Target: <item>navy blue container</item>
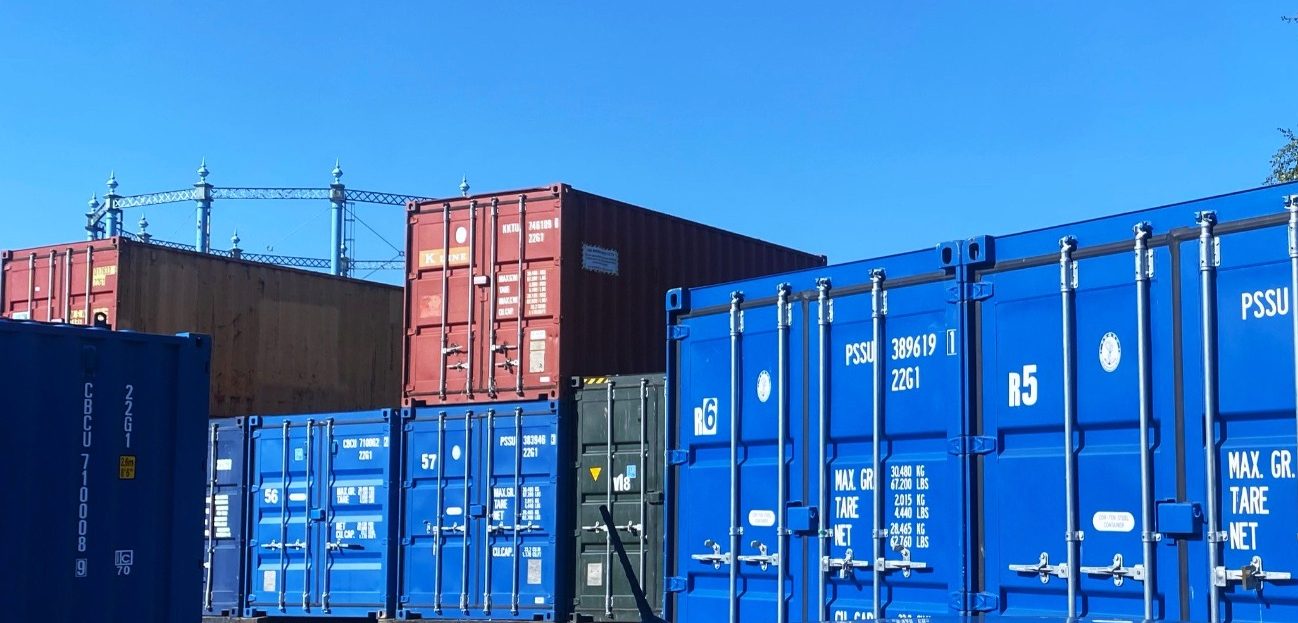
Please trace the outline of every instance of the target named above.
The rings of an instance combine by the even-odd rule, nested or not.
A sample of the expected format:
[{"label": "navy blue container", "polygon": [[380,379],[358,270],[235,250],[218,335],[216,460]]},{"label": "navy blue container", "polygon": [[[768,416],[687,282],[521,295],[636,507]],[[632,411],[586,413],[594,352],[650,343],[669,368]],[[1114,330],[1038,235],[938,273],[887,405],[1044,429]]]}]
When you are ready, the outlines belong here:
[{"label": "navy blue container", "polygon": [[967,490],[969,458],[980,449],[963,428],[967,294],[958,284],[972,251],[958,244],[931,250],[729,284],[669,293],[668,452],[667,568],[669,620],[742,622],[926,618],[948,614],[967,596],[965,561],[969,550]]},{"label": "navy blue container", "polygon": [[567,491],[572,478],[559,478],[573,469],[562,457],[573,458],[561,433],[558,402],[538,401],[414,409],[402,426],[400,582],[397,615],[401,618],[464,620],[553,620],[570,609],[573,504]]},{"label": "navy blue container", "polygon": [[249,417],[248,482],[248,530],[245,616],[387,617],[392,610],[394,535],[391,515],[397,505],[391,478],[399,454],[394,447],[394,423],[400,421],[399,412],[384,410],[363,412]]},{"label": "navy blue container", "polygon": [[247,549],[244,542],[246,530],[247,435],[244,418],[213,418],[208,426],[206,477],[206,521],[204,527],[205,553],[202,615],[216,617],[238,617],[241,612]]},{"label": "navy blue container", "polygon": [[8,474],[0,530],[7,537],[0,572],[0,610],[5,620],[182,622],[198,620],[193,598],[201,580],[203,553],[200,532],[202,493],[195,483],[202,482],[204,426],[207,421],[210,347],[206,336],[165,336],[0,320],[0,408],[6,429],[0,437],[0,472]]}]

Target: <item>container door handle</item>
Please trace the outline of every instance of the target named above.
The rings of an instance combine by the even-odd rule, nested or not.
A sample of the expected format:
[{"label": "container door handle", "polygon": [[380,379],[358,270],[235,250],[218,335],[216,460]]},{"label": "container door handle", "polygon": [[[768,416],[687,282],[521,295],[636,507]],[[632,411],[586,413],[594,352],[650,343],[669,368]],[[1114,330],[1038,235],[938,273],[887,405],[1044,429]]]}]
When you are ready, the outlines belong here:
[{"label": "container door handle", "polygon": [[356,543],[349,543],[338,541],[340,542],[326,542],[325,544],[327,551],[337,551],[357,549],[363,549],[363,547]]},{"label": "container door handle", "polygon": [[1249,563],[1238,570],[1230,569],[1220,566],[1214,570],[1214,584],[1218,587],[1227,587],[1230,582],[1240,582],[1245,590],[1261,590],[1264,581],[1288,581],[1293,579],[1291,573],[1286,571],[1268,571],[1264,570],[1261,556],[1253,556]]},{"label": "container door handle", "polygon": [[1142,582],[1146,579],[1145,569],[1144,565],[1139,564],[1128,567],[1124,566],[1124,560],[1122,554],[1115,554],[1111,565],[1099,566],[1083,566],[1079,569],[1081,573],[1092,575],[1107,575],[1112,577],[1115,586],[1122,586],[1126,578]]},{"label": "container door handle", "polygon": [[428,521],[424,521],[426,533],[431,535],[438,536],[444,533],[463,533],[465,530],[465,526],[460,525],[458,522],[454,523],[450,526],[441,526],[435,525]]},{"label": "container door handle", "polygon": [[780,563],[779,553],[769,553],[768,548],[764,543],[756,540],[750,542],[750,546],[758,549],[759,553],[755,555],[741,555],[734,557],[740,562],[759,565],[760,569],[764,571],[773,566],[779,567]]},{"label": "container door handle", "polygon": [[837,574],[840,579],[844,579],[854,573],[855,569],[868,569],[871,563],[865,559],[855,559],[852,548],[847,548],[842,558],[831,558],[827,556],[823,558],[821,568],[822,572],[828,572],[837,569]]},{"label": "container door handle", "polygon": [[1066,579],[1069,576],[1067,564],[1051,565],[1049,561],[1049,556],[1047,552],[1042,552],[1036,564],[1012,564],[1007,566],[1011,570],[1020,573],[1029,573],[1038,575],[1043,584],[1048,583],[1052,576]]},{"label": "container door handle", "polygon": [[704,541],[704,546],[713,550],[709,553],[699,554],[692,554],[691,559],[700,561],[711,564],[714,569],[720,569],[722,564],[728,565],[732,564],[730,552],[722,553],[720,544],[710,539]]},{"label": "container door handle", "polygon": [[262,548],[270,550],[278,550],[305,549],[306,545],[304,541],[298,540],[288,543],[281,543],[273,539],[272,541],[261,545]]},{"label": "container door handle", "polygon": [[880,571],[901,570],[903,577],[910,577],[913,570],[930,568],[928,564],[924,562],[913,561],[911,557],[911,551],[907,548],[901,548],[897,550],[901,555],[901,559],[897,560],[879,559],[876,563],[876,569]]}]

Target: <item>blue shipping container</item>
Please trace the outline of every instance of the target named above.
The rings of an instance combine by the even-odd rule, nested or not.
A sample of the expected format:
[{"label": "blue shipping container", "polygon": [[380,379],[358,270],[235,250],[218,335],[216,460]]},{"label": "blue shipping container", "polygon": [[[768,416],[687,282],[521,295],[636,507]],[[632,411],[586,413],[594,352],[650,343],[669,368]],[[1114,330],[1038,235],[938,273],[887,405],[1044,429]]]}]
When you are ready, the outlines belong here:
[{"label": "blue shipping container", "polygon": [[930,620],[968,616],[999,620],[1298,621],[1298,479],[1295,475],[1295,361],[1298,351],[1298,185],[1265,188],[1001,237],[978,237],[915,253],[670,294],[668,461],[668,603],[672,620],[803,621],[875,618]]},{"label": "blue shipping container", "polygon": [[572,506],[565,491],[572,479],[558,477],[572,468],[560,463],[562,457],[571,457],[560,429],[558,402],[537,401],[414,409],[402,426],[400,587],[397,614],[400,618],[467,620],[553,620],[567,610],[570,600]]},{"label": "blue shipping container", "polygon": [[976,581],[997,600],[995,615],[1210,621],[1290,621],[1298,619],[1298,512],[1298,485],[1293,468],[1295,437],[1294,297],[1298,292],[1298,201],[1294,185],[1243,192],[996,239],[995,262],[973,277],[990,296],[982,304],[981,400],[975,425],[999,444],[981,465],[977,502],[986,509],[972,529],[986,538],[985,556],[976,565]]},{"label": "blue shipping container", "polygon": [[0,612],[6,621],[129,621],[147,623],[197,621],[193,595],[201,582],[202,544],[199,531],[201,492],[204,427],[207,420],[210,348],[204,336],[164,336],[0,320],[0,391],[5,432],[0,438],[0,472],[6,474],[5,512],[0,512],[0,532],[6,536],[0,580]]},{"label": "blue shipping container", "polygon": [[206,477],[206,521],[204,527],[205,553],[202,615],[216,617],[238,617],[241,613],[247,550],[245,540],[247,516],[246,511],[246,458],[248,437],[245,428],[246,418],[213,418],[208,426]]},{"label": "blue shipping container", "polygon": [[[931,617],[948,614],[966,592],[968,455],[976,449],[962,431],[962,418],[966,309],[959,286],[964,246],[944,247],[947,257],[927,251],[725,285],[668,293],[671,322],[668,368],[668,547],[669,621],[779,622]],[[887,365],[877,365],[875,344],[883,344]]]},{"label": "blue shipping container", "polygon": [[245,616],[290,616],[385,617],[392,611],[393,557],[395,544],[391,538],[390,514],[396,507],[396,489],[390,481],[399,454],[393,447],[393,425],[400,420],[399,412],[384,410],[364,412],[249,417],[248,482],[249,533]]}]

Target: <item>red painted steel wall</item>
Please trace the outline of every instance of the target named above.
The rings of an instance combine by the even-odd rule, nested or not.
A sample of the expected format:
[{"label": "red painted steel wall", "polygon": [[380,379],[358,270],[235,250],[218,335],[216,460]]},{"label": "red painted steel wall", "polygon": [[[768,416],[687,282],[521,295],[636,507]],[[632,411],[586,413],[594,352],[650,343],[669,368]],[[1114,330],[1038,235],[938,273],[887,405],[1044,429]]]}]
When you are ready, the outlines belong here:
[{"label": "red painted steel wall", "polygon": [[[411,204],[408,208],[406,319],[404,386],[408,404],[432,404],[558,397],[569,377],[586,374],[634,373],[663,366],[665,336],[663,302],[667,289],[722,282],[825,264],[823,258],[555,184],[544,187]],[[520,210],[526,223],[520,228]]]},{"label": "red painted steel wall", "polygon": [[[105,313],[109,324],[117,327],[119,251],[116,239],[69,243],[23,250],[19,252],[4,251],[0,259],[0,317],[81,324],[90,324],[97,312]],[[87,288],[91,293],[90,300],[86,298]]]}]

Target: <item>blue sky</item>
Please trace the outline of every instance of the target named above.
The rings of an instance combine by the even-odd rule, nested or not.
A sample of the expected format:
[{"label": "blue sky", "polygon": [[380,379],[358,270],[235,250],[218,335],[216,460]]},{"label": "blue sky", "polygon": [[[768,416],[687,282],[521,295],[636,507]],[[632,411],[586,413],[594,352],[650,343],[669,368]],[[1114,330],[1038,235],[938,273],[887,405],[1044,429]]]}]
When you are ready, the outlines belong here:
[{"label": "blue sky", "polygon": [[[1298,126],[1298,26],[1279,19],[1298,12],[1298,2],[694,3],[381,3],[133,3],[0,1],[0,247],[21,247],[80,239],[85,202],[115,169],[123,195],[182,188],[192,185],[200,158],[207,157],[213,184],[235,186],[324,186],[337,156],[350,187],[433,196],[453,195],[462,173],[478,192],[558,182],[848,261],[981,233],[997,234],[1258,186],[1280,141],[1276,126]],[[327,205],[230,201],[216,204],[212,231],[220,247],[236,227],[247,250],[324,257],[328,244]],[[155,236],[189,242],[194,237],[190,204],[148,210]],[[359,215],[385,238],[400,245],[404,222],[399,208],[359,206]],[[378,236],[360,232],[357,256],[385,260],[392,251]]]}]

